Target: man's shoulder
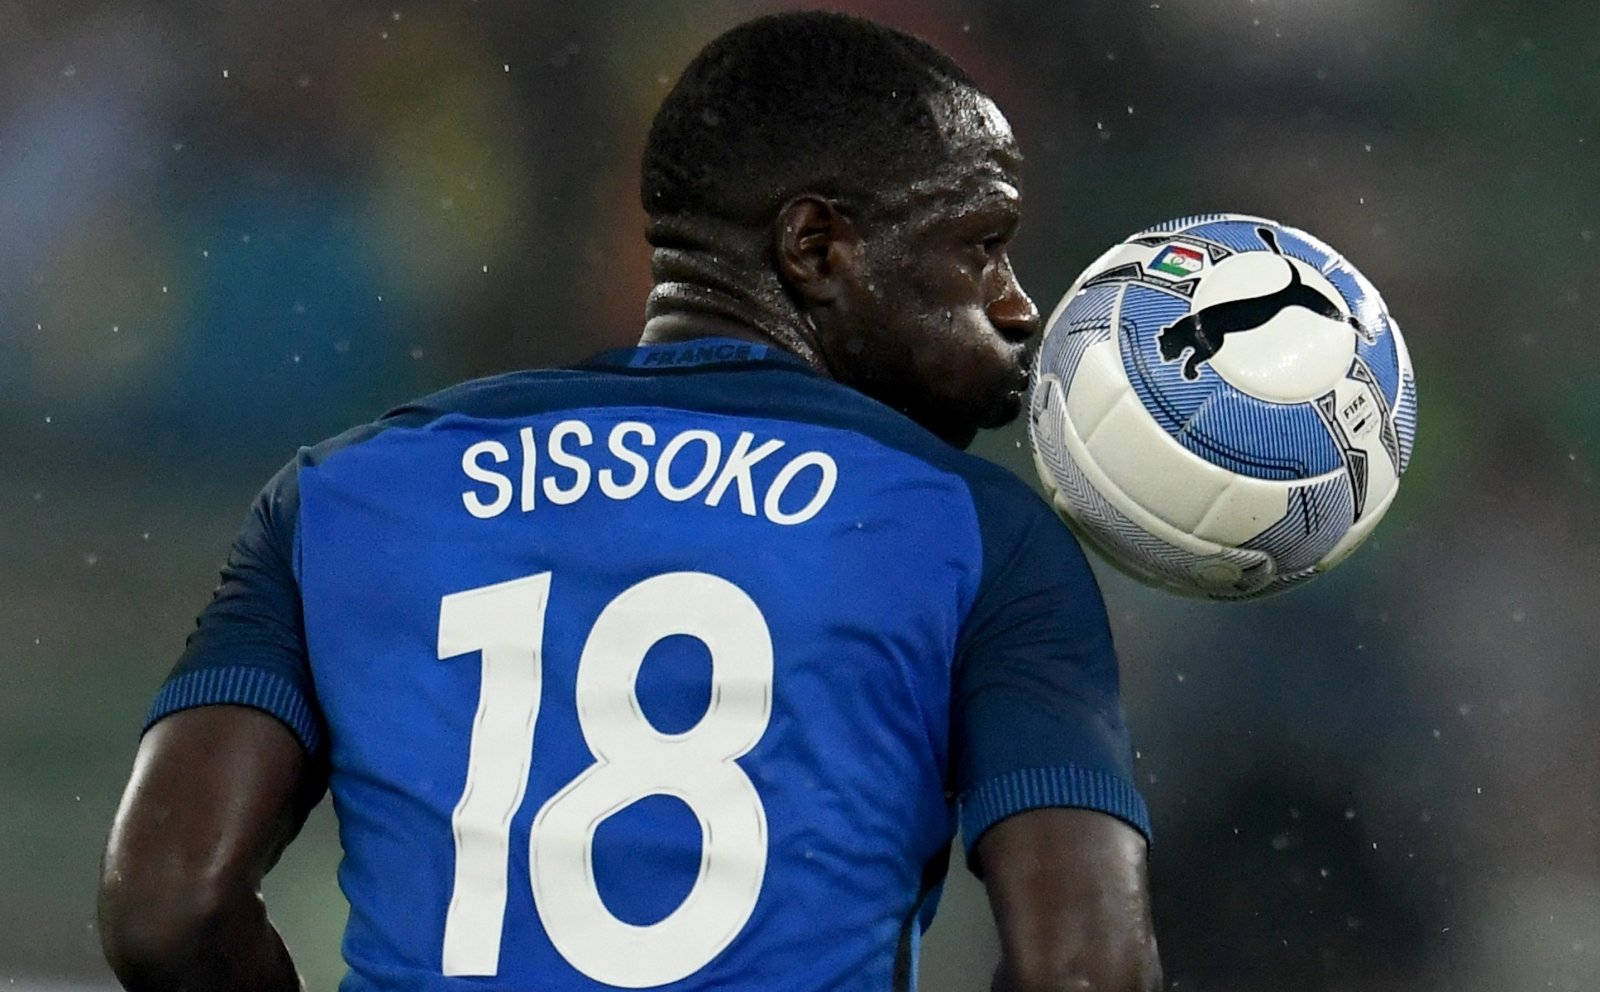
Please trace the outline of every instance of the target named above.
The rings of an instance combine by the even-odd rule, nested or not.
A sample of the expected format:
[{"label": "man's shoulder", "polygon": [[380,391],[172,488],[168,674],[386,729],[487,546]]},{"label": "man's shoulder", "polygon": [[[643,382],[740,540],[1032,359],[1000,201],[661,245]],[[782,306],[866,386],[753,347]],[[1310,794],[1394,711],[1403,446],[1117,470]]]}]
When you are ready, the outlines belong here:
[{"label": "man's shoulder", "polygon": [[515,370],[460,382],[404,404],[386,413],[375,422],[376,426],[402,427],[415,426],[453,414],[485,419],[504,419],[561,408],[584,396],[603,401],[603,380],[607,378],[603,371],[578,367]]},{"label": "man's shoulder", "polygon": [[490,419],[502,419],[541,412],[541,408],[549,408],[551,386],[565,386],[567,394],[575,384],[581,388],[599,376],[596,371],[571,368],[517,370],[459,382],[394,407],[374,420],[355,425],[338,434],[301,449],[300,464],[316,465],[343,450],[373,439],[391,430],[421,428],[452,414]]}]

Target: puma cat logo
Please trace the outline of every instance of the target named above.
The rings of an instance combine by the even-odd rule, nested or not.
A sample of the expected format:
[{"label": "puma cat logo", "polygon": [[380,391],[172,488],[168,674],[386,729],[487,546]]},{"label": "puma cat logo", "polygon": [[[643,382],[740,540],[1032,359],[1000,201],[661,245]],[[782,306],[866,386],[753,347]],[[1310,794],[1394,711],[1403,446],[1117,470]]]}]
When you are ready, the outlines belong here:
[{"label": "puma cat logo", "polygon": [[[1183,377],[1190,380],[1198,379],[1200,365],[1211,360],[1221,349],[1228,334],[1244,332],[1261,327],[1282,311],[1292,307],[1301,307],[1321,316],[1347,323],[1369,340],[1372,336],[1355,317],[1346,317],[1336,304],[1319,290],[1303,283],[1294,264],[1285,258],[1292,279],[1287,286],[1275,292],[1258,297],[1226,301],[1205,307],[1163,328],[1159,336],[1159,347],[1163,360],[1172,361],[1189,352],[1183,368]],[[1258,234],[1274,253],[1283,257],[1274,233],[1269,227],[1257,227]]]}]

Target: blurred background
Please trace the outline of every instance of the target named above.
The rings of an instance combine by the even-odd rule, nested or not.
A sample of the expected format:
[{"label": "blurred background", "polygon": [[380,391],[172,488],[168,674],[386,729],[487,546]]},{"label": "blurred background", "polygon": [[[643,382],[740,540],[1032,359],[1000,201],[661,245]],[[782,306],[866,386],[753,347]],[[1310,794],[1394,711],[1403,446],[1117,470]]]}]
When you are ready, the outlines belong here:
[{"label": "blurred background", "polygon": [[[1027,217],[1014,254],[1024,281],[1047,310],[1081,267],[1128,233],[1171,216],[1214,210],[1260,213],[1311,230],[1347,256],[1379,286],[1407,334],[1422,396],[1417,453],[1392,511],[1369,544],[1337,571],[1278,599],[1232,607],[1180,601],[1100,570],[1119,645],[1142,786],[1154,810],[1153,891],[1170,988],[1181,991],[1600,989],[1600,601],[1597,466],[1600,444],[1600,7],[1588,0],[1509,4],[1475,0],[1036,0],[1008,3],[865,0],[837,5],[925,36],[954,54],[1002,103],[1027,153]],[[784,3],[385,3],[13,0],[0,8],[0,979],[18,988],[97,989],[109,982],[92,920],[95,867],[148,702],[214,584],[217,566],[256,489],[295,450],[415,395],[472,375],[571,360],[636,337],[649,280],[636,163],[651,113],[687,59],[722,28]],[[344,905],[332,879],[339,848],[326,803],[268,883],[268,903],[315,990],[337,984]],[[995,946],[980,888],[958,865],[923,955],[925,989],[985,988]],[[984,435],[976,448],[1032,480],[1021,430]]]}]

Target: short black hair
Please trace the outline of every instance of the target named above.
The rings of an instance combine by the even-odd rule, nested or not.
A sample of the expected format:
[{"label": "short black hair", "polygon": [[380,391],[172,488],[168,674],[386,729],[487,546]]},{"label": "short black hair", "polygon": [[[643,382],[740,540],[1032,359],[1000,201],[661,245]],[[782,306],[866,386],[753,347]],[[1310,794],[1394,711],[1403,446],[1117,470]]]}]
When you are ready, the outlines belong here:
[{"label": "short black hair", "polygon": [[787,198],[805,191],[835,196],[866,208],[937,169],[949,156],[928,99],[935,94],[977,85],[949,57],[920,39],[860,18],[826,11],[775,14],[739,25],[710,42],[687,67],[656,114],[642,158],[642,205],[652,218],[685,214],[707,214],[746,224],[765,223]]}]

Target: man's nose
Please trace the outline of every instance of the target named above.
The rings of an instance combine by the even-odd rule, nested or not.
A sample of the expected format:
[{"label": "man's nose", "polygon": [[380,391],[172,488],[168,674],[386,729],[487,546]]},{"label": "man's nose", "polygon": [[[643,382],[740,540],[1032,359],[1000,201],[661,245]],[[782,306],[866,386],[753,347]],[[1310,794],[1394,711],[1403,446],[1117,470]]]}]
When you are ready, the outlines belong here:
[{"label": "man's nose", "polygon": [[1023,342],[1036,335],[1040,330],[1041,316],[1037,307],[1019,283],[1008,259],[1001,270],[1003,281],[998,293],[985,308],[987,316],[1006,340],[1016,343]]}]

